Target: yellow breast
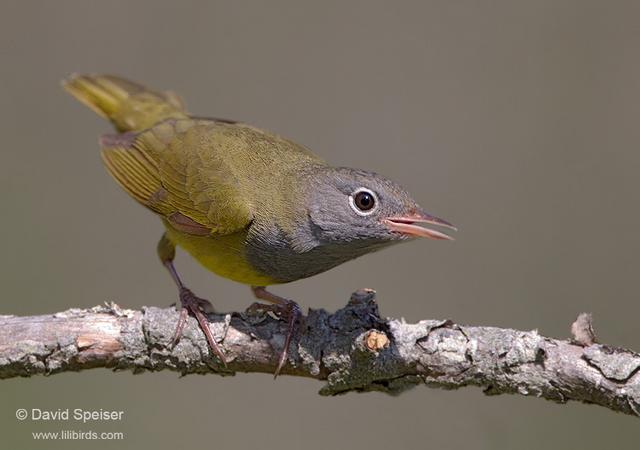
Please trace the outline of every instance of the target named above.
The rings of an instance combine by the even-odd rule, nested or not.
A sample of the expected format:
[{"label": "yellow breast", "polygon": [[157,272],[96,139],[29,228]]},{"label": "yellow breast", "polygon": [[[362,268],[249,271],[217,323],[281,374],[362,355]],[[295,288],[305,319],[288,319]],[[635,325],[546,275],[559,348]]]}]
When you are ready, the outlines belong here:
[{"label": "yellow breast", "polygon": [[175,229],[165,222],[168,238],[176,245],[181,247],[191,255],[202,265],[209,270],[223,277],[245,284],[256,286],[264,286],[278,283],[275,279],[260,273],[251,267],[245,256],[244,248],[246,236],[246,231],[222,236],[196,236],[183,233]]}]

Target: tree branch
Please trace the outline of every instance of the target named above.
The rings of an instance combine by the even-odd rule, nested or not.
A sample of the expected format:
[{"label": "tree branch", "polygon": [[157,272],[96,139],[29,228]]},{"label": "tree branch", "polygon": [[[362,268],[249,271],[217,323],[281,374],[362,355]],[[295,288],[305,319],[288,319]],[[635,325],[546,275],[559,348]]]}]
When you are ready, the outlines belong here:
[{"label": "tree branch", "polygon": [[[488,395],[511,393],[541,397],[561,403],[571,400],[597,404],[619,412],[640,416],[640,355],[631,351],[595,343],[589,317],[584,315],[573,325],[575,341],[557,340],[541,336],[535,330],[527,332],[489,327],[460,326],[450,321],[425,320],[415,324],[380,318],[373,291],[361,290],[353,294],[346,307],[332,314],[322,310],[311,310],[300,326],[300,340],[291,346],[289,360],[282,373],[315,378],[326,382],[320,394],[333,395],[353,391],[379,391],[396,394],[420,384],[449,389],[470,385],[481,386]],[[209,352],[205,340],[194,319],[190,318],[180,341],[172,350],[169,346],[178,315],[173,308],[146,307],[141,311],[125,310],[114,304],[87,309],[74,309],[51,315],[24,317],[0,316],[0,378],[49,374],[99,367],[140,371],[174,370],[183,373],[214,373],[231,376],[236,372],[274,372],[284,339],[285,324],[266,314],[236,313],[210,316],[212,330],[227,355],[228,367],[224,368]]]}]

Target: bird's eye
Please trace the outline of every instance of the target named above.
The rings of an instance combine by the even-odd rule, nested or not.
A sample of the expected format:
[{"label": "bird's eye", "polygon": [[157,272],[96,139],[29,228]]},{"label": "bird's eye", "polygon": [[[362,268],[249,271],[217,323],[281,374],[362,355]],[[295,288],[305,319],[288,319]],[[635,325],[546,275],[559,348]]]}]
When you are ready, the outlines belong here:
[{"label": "bird's eye", "polygon": [[373,197],[369,192],[361,191],[355,195],[354,200],[355,204],[359,209],[363,211],[367,211],[374,207],[375,201]]},{"label": "bird's eye", "polygon": [[377,205],[377,200],[376,196],[373,192],[369,190],[364,188],[360,188],[353,194],[349,198],[350,204],[353,210],[360,215],[367,215],[372,213],[375,209]]}]

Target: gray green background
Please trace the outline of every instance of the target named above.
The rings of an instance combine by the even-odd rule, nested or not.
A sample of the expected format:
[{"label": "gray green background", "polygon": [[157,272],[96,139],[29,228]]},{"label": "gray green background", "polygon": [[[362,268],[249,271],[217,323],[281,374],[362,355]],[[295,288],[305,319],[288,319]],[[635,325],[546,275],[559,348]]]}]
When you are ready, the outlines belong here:
[{"label": "gray green background", "polygon": [[[238,119],[281,133],[308,146],[333,163],[375,170],[401,182],[428,211],[453,221],[460,229],[455,243],[415,242],[370,255],[313,278],[274,289],[307,307],[339,309],[357,287],[376,288],[383,314],[415,321],[424,318],[450,318],[460,323],[534,329],[553,337],[568,337],[569,325],[580,311],[592,311],[600,340],[640,350],[638,286],[640,161],[640,6],[639,2],[549,1],[312,2],[68,1],[35,2],[2,0],[0,19],[0,237],[0,314],[46,313],[113,300],[128,308],[169,304],[175,300],[175,287],[154,256],[162,224],[123,193],[102,169],[96,139],[110,127],[59,89],[59,80],[71,72],[110,72],[181,93],[193,113]],[[485,397],[478,388],[450,391],[418,388],[397,398],[376,394],[318,397],[319,383],[309,380],[259,375],[177,377],[174,373],[131,374],[96,371],[0,381],[0,445],[4,448],[87,448],[88,442],[33,442],[30,431],[81,429],[124,431],[125,442],[92,442],[97,448],[364,448],[510,449],[635,447],[640,431],[639,420],[583,404],[561,405],[526,397]],[[181,253],[176,262],[189,284],[223,311],[244,309],[252,300],[248,288],[209,274]],[[81,427],[73,424],[18,422],[13,413],[20,407],[111,409],[126,411],[121,423]]]}]

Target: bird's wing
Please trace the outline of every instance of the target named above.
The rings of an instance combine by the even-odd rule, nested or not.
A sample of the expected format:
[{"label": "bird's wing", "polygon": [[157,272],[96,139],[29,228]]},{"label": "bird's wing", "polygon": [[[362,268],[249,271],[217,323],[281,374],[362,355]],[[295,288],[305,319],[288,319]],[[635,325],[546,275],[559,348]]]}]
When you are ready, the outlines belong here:
[{"label": "bird's wing", "polygon": [[229,234],[246,228],[253,219],[251,207],[242,194],[236,177],[221,153],[213,148],[213,143],[207,136],[207,130],[194,126],[194,120],[168,120],[140,133],[127,133],[119,135],[106,135],[101,141],[103,159],[109,172],[124,189],[138,202],[165,218],[178,230],[195,235],[214,235]]}]

